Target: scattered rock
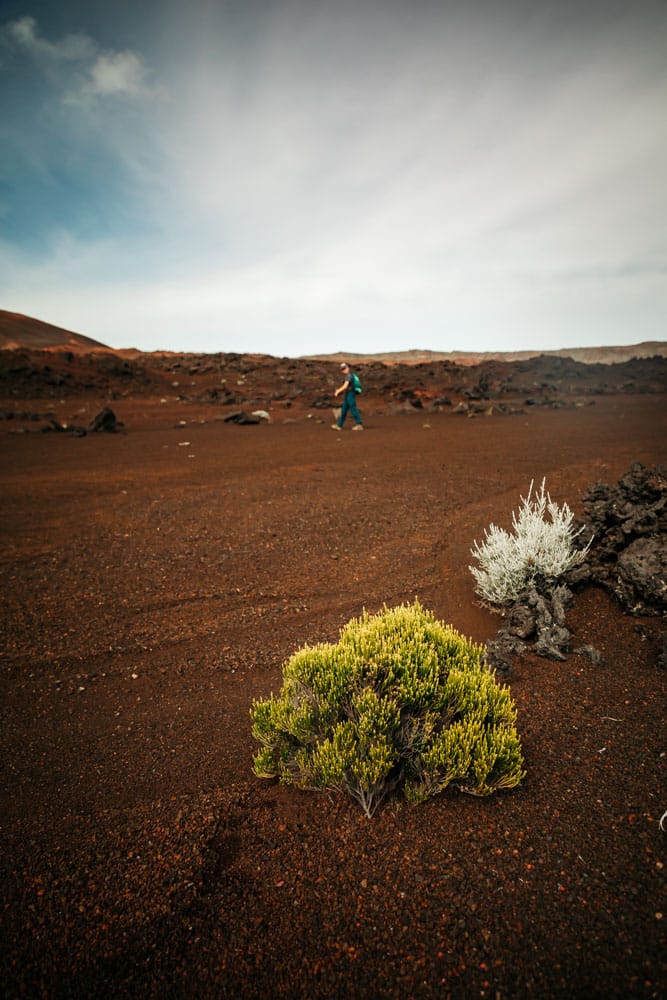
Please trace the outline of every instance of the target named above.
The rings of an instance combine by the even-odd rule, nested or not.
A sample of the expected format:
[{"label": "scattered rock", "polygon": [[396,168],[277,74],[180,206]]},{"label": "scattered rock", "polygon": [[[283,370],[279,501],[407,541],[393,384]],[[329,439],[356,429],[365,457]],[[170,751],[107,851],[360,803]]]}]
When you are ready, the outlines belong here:
[{"label": "scattered rock", "polygon": [[93,432],[98,432],[115,433],[123,425],[117,419],[113,411],[108,407],[104,407],[93,419],[90,423],[89,428]]},{"label": "scattered rock", "polygon": [[522,654],[527,646],[516,636],[504,629],[500,629],[497,634],[496,638],[487,643],[484,657],[487,664],[497,673],[507,676],[511,673],[511,663],[513,658]]},{"label": "scattered rock", "polygon": [[593,666],[602,666],[605,662],[603,657],[599,650],[590,645],[585,645],[574,650],[574,654],[584,655],[588,656]]},{"label": "scattered rock", "polygon": [[223,418],[225,423],[232,423],[240,425],[256,425],[261,423],[260,417],[245,412],[241,410],[242,411],[235,411],[227,415]]}]

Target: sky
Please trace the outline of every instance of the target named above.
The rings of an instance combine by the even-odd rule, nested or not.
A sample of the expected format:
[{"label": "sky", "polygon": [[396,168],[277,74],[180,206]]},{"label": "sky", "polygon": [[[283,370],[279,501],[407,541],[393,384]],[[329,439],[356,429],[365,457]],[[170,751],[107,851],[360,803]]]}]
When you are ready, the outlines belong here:
[{"label": "sky", "polygon": [[272,0],[114,0],[114,4],[79,0],[0,0],[0,308],[29,315],[119,348],[205,352],[254,352],[286,357],[338,352],[550,350],[667,340],[667,0]]}]

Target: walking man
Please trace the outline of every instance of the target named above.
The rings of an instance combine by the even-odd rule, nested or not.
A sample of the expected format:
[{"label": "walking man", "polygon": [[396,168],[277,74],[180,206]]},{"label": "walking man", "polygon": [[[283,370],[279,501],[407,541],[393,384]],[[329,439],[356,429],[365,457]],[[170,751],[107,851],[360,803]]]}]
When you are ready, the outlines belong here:
[{"label": "walking man", "polygon": [[341,431],[348,412],[350,411],[355,422],[353,429],[355,431],[363,430],[363,426],[361,418],[356,402],[356,395],[361,392],[361,384],[357,375],[353,372],[348,364],[345,362],[340,365],[344,380],[340,387],[335,390],[335,396],[343,393],[343,401],[339,421],[331,426],[333,429]]}]

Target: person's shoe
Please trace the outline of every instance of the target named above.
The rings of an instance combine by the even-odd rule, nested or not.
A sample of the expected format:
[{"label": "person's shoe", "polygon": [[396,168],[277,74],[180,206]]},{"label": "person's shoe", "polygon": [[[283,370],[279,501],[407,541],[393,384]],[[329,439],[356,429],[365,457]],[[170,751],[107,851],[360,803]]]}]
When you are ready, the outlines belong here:
[{"label": "person's shoe", "polygon": [[364,429],[363,425],[361,424],[356,424],[352,429],[355,431],[363,431]]},{"label": "person's shoe", "polygon": [[334,423],[331,427],[333,429],[339,431],[342,429],[338,424]]}]

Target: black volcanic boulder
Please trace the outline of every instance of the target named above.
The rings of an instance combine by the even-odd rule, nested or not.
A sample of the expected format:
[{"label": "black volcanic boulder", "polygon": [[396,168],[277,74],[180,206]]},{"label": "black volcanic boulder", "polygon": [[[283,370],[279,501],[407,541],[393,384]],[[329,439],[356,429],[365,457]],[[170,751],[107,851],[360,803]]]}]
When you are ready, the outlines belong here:
[{"label": "black volcanic boulder", "polygon": [[116,432],[121,425],[117,420],[113,411],[108,407],[104,407],[93,419],[90,424],[90,430],[94,432],[103,432],[112,433]]},{"label": "black volcanic boulder", "polygon": [[626,610],[636,614],[661,615],[667,610],[667,469],[663,467],[648,469],[640,463],[634,463],[615,487],[597,483],[584,495],[583,504],[586,516],[582,538],[594,537],[587,558],[590,578],[604,586],[613,593]]}]

